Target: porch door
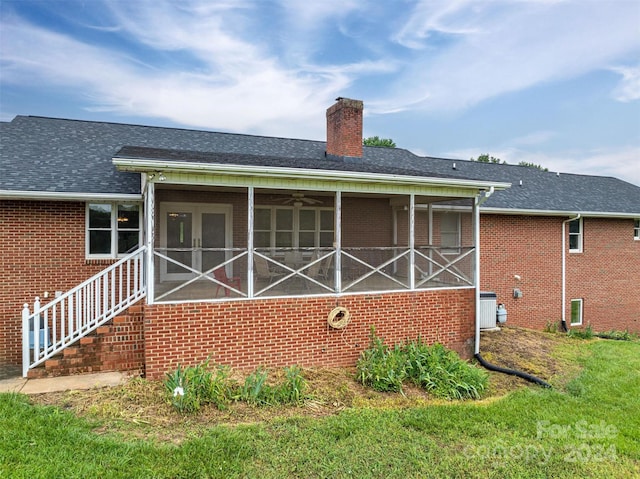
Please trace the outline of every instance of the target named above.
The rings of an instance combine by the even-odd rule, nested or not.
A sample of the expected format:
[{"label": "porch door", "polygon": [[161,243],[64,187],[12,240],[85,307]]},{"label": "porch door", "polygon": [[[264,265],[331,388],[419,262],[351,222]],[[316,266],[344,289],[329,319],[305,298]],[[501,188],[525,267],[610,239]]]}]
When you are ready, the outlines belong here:
[{"label": "porch door", "polygon": [[161,236],[160,240],[161,248],[166,248],[166,255],[180,264],[165,260],[161,262],[161,281],[178,281],[191,279],[196,276],[196,272],[207,271],[224,262],[227,256],[226,252],[216,249],[230,248],[231,244],[230,222],[231,218],[231,207],[227,205],[180,203],[161,203]]}]

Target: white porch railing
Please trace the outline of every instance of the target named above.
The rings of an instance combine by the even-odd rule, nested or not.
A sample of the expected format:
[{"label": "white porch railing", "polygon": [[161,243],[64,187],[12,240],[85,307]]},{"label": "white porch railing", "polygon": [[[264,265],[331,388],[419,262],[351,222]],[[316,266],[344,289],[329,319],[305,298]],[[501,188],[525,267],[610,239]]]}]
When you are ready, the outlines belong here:
[{"label": "white porch railing", "polygon": [[27,376],[28,370],[42,363],[76,341],[85,336],[135,303],[146,295],[146,288],[144,263],[146,247],[144,246],[137,250],[44,306],[40,306],[40,300],[36,296],[33,312],[25,302],[22,314],[23,376]]}]

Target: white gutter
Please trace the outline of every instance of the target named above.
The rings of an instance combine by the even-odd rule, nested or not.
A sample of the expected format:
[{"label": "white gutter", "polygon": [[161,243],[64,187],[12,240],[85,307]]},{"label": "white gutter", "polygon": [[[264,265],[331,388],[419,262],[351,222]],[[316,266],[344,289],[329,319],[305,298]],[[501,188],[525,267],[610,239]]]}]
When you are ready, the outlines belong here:
[{"label": "white gutter", "polygon": [[120,171],[149,172],[165,171],[165,173],[172,172],[221,174],[230,175],[260,177],[283,177],[289,179],[307,179],[337,181],[341,180],[380,183],[396,183],[420,185],[451,186],[478,189],[494,188],[502,190],[510,187],[511,183],[488,182],[473,180],[464,180],[452,178],[439,178],[403,175],[392,175],[346,171],[324,170],[314,170],[286,167],[274,167],[234,165],[226,165],[214,163],[195,163],[183,162],[139,160],[119,157],[113,159],[113,163]]},{"label": "white gutter", "polygon": [[562,222],[562,313],[561,317],[563,326],[566,326],[566,230],[565,226],[568,222],[580,219],[581,215],[582,214],[578,214],[574,217],[566,220]]},{"label": "white gutter", "polygon": [[474,355],[480,353],[480,267],[480,206],[494,193],[495,189],[492,186],[488,191],[480,193],[474,200],[473,210],[474,226],[475,260],[475,270],[474,274],[476,286],[475,291],[475,338]]},{"label": "white gutter", "polygon": [[[577,214],[574,209],[570,211],[554,210],[544,210],[500,208],[493,208],[483,208],[481,213],[488,214],[521,215],[536,216],[567,216]],[[635,213],[605,212],[586,211],[579,213],[582,217],[631,219],[637,219],[640,215],[640,211]]]},{"label": "white gutter", "polygon": [[89,200],[104,201],[142,201],[144,195],[140,194],[125,194],[103,193],[61,192],[38,191],[10,190],[0,190],[0,199],[31,200],[71,201],[85,201]]}]

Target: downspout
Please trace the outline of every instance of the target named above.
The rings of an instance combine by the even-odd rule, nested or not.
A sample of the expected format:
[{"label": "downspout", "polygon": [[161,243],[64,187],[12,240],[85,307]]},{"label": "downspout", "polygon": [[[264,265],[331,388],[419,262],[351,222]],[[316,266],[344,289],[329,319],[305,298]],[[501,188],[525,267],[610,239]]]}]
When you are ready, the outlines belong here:
[{"label": "downspout", "polygon": [[495,188],[491,187],[490,190],[479,194],[474,201],[474,238],[476,246],[475,265],[475,276],[476,280],[475,299],[475,309],[476,319],[475,324],[476,328],[474,357],[482,366],[489,370],[517,376],[540,385],[544,387],[551,388],[549,384],[542,380],[536,377],[520,371],[499,367],[485,361],[480,354],[480,214],[479,210],[481,205],[493,194]]},{"label": "downspout", "polygon": [[562,306],[561,323],[561,327],[564,332],[567,332],[568,330],[566,322],[566,230],[565,225],[567,223],[581,218],[581,214],[576,214],[576,216],[568,219],[562,222]]},{"label": "downspout", "polygon": [[475,340],[474,355],[479,354],[480,350],[480,207],[494,192],[494,188],[493,186],[487,191],[481,192],[474,198],[474,212],[474,232],[475,254],[475,269],[474,273],[476,285],[475,292]]}]

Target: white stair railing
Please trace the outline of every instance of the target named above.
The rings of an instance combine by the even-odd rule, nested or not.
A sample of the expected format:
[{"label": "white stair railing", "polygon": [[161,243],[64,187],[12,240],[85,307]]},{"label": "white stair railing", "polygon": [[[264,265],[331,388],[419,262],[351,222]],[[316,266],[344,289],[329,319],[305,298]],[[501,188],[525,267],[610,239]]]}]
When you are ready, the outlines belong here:
[{"label": "white stair railing", "polygon": [[27,376],[28,370],[42,363],[111,319],[135,303],[146,295],[146,287],[144,263],[146,247],[143,246],[49,303],[41,307],[39,297],[35,299],[33,311],[29,310],[28,304],[24,304],[22,315],[23,375]]}]

